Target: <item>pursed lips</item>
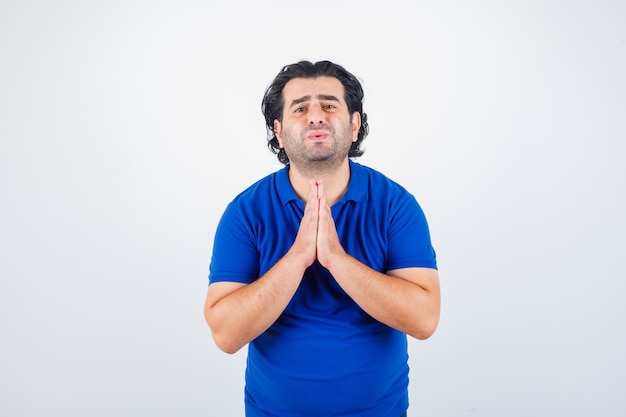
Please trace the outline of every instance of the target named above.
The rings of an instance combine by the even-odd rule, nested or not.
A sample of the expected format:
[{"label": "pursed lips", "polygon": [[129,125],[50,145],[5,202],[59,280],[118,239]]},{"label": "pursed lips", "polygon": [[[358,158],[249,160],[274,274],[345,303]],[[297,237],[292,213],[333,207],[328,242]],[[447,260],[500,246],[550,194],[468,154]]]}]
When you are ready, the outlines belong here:
[{"label": "pursed lips", "polygon": [[331,131],[330,133],[327,129],[317,129],[309,131],[306,135],[307,139],[315,141],[320,141],[324,140],[331,135]]}]

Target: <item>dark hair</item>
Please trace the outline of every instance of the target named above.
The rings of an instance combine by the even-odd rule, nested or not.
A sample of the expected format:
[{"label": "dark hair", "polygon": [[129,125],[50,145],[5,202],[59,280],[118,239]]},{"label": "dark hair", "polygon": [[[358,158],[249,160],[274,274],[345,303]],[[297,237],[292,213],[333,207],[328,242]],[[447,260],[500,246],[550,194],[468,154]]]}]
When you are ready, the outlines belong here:
[{"label": "dark hair", "polygon": [[284,66],[266,90],[262,102],[262,112],[265,118],[267,132],[268,148],[276,155],[281,163],[287,164],[289,160],[284,150],[280,147],[274,131],[274,120],[282,121],[284,102],[282,94],[285,86],[292,78],[315,78],[325,76],[334,77],[342,83],[345,91],[345,98],[351,118],[354,112],[360,113],[361,119],[361,124],[356,141],[352,143],[348,157],[359,157],[365,152],[360,149],[360,145],[367,135],[369,130],[367,116],[363,111],[363,100],[364,94],[361,84],[356,77],[341,66],[328,61],[321,61],[314,63],[307,61],[301,61],[296,63]]}]

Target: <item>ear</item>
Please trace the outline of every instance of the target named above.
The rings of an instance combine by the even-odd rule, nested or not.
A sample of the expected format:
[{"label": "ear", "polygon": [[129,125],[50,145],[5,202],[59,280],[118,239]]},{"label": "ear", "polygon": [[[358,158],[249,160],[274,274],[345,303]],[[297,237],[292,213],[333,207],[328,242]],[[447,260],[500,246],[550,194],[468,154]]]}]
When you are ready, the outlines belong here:
[{"label": "ear", "polygon": [[283,148],[282,135],[282,126],[280,122],[276,119],[274,121],[274,132],[278,141],[280,148]]},{"label": "ear", "polygon": [[358,134],[361,126],[361,116],[359,112],[354,112],[351,119],[352,129],[353,135],[352,142],[356,142],[358,138]]}]

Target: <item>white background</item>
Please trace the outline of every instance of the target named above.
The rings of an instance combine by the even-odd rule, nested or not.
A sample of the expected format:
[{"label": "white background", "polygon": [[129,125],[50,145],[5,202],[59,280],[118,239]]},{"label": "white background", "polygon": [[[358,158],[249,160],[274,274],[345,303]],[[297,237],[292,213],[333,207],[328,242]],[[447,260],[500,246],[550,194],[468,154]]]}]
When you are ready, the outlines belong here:
[{"label": "white background", "polygon": [[0,416],[242,416],[245,349],[231,357],[215,349],[202,314],[214,230],[225,205],[251,182],[282,167],[267,149],[260,103],[265,88],[283,65],[303,59],[331,59],[362,79],[371,128],[362,162],[387,174],[415,194],[427,214],[440,266],[443,306],[439,331],[426,342],[411,341],[411,416],[622,416],[626,414],[626,302],[626,221],[626,4],[622,1],[328,1],[308,2],[278,1],[1,1],[0,12]]}]

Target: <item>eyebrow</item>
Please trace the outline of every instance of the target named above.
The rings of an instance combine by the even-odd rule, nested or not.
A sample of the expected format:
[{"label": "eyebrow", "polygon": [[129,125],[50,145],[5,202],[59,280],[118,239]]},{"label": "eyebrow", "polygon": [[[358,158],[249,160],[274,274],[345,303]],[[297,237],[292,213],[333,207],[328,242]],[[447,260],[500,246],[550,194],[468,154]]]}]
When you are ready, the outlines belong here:
[{"label": "eyebrow", "polygon": [[[327,101],[332,101],[339,102],[339,100],[336,96],[330,95],[320,94],[316,96],[317,99]],[[290,107],[290,108],[294,106],[302,103],[311,100],[311,96],[307,95],[297,99],[295,99],[291,102]]]}]

